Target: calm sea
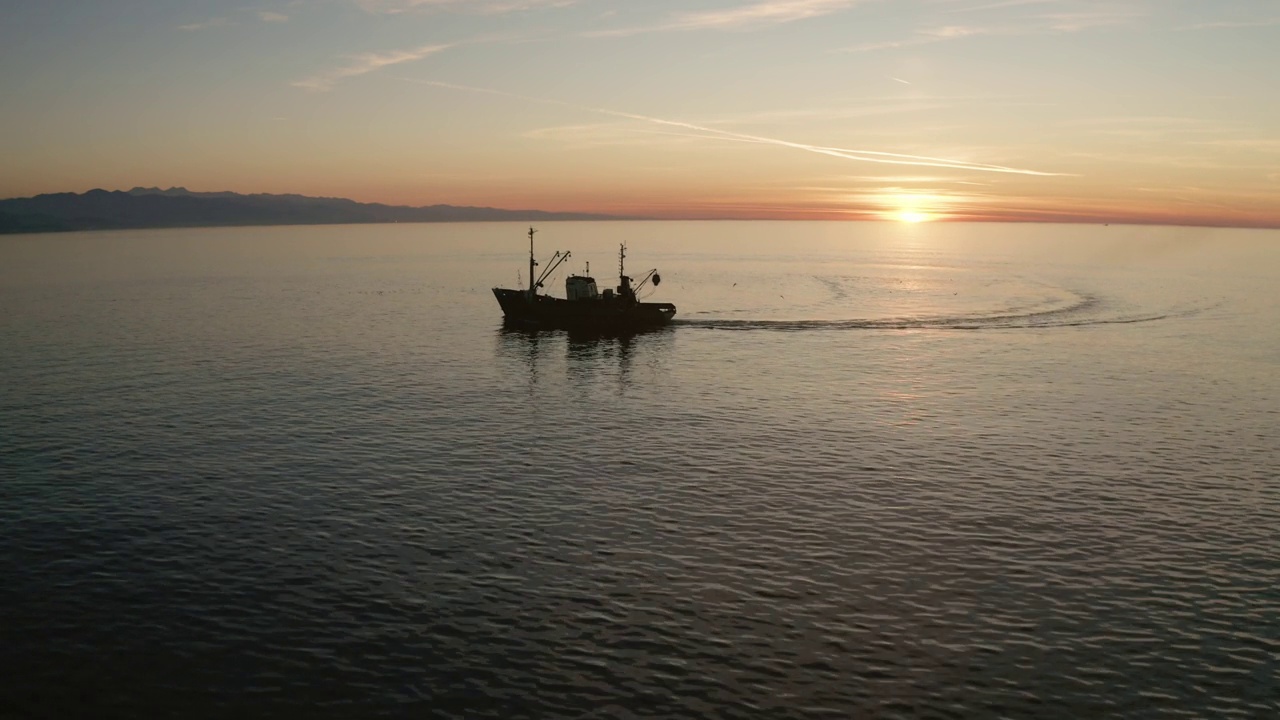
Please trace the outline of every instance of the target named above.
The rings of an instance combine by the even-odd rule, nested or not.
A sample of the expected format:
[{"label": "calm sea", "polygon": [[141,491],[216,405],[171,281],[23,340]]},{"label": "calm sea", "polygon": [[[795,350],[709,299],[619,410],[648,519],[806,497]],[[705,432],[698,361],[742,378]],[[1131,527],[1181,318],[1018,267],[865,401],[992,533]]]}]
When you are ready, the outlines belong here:
[{"label": "calm sea", "polygon": [[[490,287],[528,281],[526,226],[506,223],[139,231],[0,237],[0,716],[513,718],[1277,717],[1280,698],[1280,232],[1092,226],[647,222],[540,224],[540,256],[571,248],[570,269],[615,284],[617,243],[627,241],[631,275],[657,267],[664,279],[651,299],[680,307],[674,327],[626,339],[504,331]],[[563,295],[563,271],[546,287]]]}]

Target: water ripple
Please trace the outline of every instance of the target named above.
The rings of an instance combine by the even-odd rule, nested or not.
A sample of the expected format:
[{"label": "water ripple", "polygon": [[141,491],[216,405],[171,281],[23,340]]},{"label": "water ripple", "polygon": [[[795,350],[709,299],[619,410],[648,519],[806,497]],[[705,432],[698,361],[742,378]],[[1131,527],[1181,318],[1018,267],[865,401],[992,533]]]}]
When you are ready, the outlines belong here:
[{"label": "water ripple", "polygon": [[[1271,717],[1280,714],[1280,485],[1280,385],[1266,328],[1277,327],[1270,279],[1245,293],[1238,275],[1210,278],[1193,294],[1150,269],[1137,276],[1101,266],[1057,276],[1051,263],[948,259],[910,248],[867,259],[865,272],[810,264],[769,275],[744,260],[665,274],[674,288],[758,274],[736,320],[715,318],[716,296],[690,292],[676,327],[628,338],[503,331],[485,289],[490,263],[434,254],[394,262],[340,261],[422,244],[392,227],[313,249],[313,270],[258,272],[253,258],[173,262],[165,277],[123,282],[90,274],[62,285],[0,285],[0,577],[1,715],[19,717],[129,716],[438,717]],[[698,332],[702,329],[772,330],[1069,328],[1089,331],[976,333]],[[163,259],[169,235],[136,241]]]}]

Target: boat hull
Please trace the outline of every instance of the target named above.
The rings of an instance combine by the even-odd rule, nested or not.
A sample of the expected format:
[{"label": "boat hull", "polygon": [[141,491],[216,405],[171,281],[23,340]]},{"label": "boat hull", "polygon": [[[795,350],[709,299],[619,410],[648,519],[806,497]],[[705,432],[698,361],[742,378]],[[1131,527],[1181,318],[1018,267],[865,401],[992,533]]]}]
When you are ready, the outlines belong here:
[{"label": "boat hull", "polygon": [[537,294],[531,302],[527,291],[494,287],[493,291],[502,309],[506,321],[510,324],[539,329],[578,329],[606,332],[643,330],[667,325],[676,313],[675,305],[668,303],[629,302],[616,298],[602,298],[586,300],[569,300]]}]

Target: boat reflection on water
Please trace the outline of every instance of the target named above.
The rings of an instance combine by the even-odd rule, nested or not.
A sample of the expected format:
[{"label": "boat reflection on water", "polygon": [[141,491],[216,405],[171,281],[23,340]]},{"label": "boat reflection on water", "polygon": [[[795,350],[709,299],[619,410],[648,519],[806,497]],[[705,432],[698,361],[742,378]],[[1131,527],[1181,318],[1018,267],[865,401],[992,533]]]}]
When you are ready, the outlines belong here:
[{"label": "boat reflection on water", "polygon": [[650,357],[656,361],[663,353],[653,351],[669,345],[675,332],[669,327],[622,333],[608,333],[574,330],[531,330],[514,323],[504,323],[498,329],[498,353],[507,361],[523,365],[528,374],[531,393],[542,379],[548,388],[565,384],[580,388],[616,383],[619,392],[625,391],[632,382],[633,369],[639,357],[642,364],[650,365],[641,358]]},{"label": "boat reflection on water", "polygon": [[569,333],[567,337],[567,348],[568,372],[571,382],[579,384],[599,381],[602,376],[616,375],[619,394],[629,386],[636,340],[635,333],[611,336],[580,333]]}]

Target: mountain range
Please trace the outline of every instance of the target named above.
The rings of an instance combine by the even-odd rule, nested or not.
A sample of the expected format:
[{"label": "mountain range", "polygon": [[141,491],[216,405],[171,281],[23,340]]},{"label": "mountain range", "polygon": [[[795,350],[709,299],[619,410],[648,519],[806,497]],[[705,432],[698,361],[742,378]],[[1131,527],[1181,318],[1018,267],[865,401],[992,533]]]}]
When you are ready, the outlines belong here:
[{"label": "mountain range", "polygon": [[19,233],[179,227],[425,222],[594,220],[622,218],[607,215],[444,205],[413,207],[358,202],[347,199],[312,197],[289,194],[241,194],[230,192],[193,192],[181,187],[165,189],[136,187],[128,191],[91,190],[84,193],[57,193],[0,200],[0,233]]}]

